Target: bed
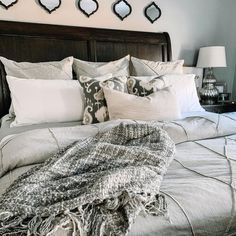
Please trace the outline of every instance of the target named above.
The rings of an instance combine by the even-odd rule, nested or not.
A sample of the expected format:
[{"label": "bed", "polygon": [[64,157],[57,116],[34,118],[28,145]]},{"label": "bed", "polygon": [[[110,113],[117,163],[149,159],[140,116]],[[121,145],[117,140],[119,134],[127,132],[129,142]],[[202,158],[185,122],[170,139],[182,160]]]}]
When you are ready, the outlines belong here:
[{"label": "bed", "polygon": [[[160,208],[158,216],[151,214],[135,216],[135,221],[128,230],[128,236],[181,235],[236,235],[235,181],[236,161],[236,113],[216,114],[202,111],[183,114],[182,119],[158,121],[148,123],[166,131],[176,147],[176,152],[160,187],[160,193],[167,205],[167,210],[164,214]],[[143,59],[157,61],[171,61],[171,42],[168,33],[155,33],[61,26],[14,22],[0,21],[0,55],[19,62],[28,61],[32,62],[55,61],[71,56],[85,61],[102,62],[112,61],[124,57],[128,54]],[[1,161],[0,182],[0,195],[4,194],[7,188],[21,175],[27,171],[45,162],[56,153],[77,141],[91,138],[102,132],[108,132],[121,124],[130,125],[145,125],[146,122],[129,119],[116,119],[94,124],[81,125],[81,122],[60,122],[12,127],[10,129],[11,118],[7,116],[11,102],[10,93],[3,64],[1,63],[0,113],[2,118],[2,126],[0,132]],[[47,235],[72,235],[72,229],[61,225]],[[14,234],[9,231],[2,231],[9,235],[26,235],[24,230]],[[70,216],[75,227],[77,221],[72,212]],[[106,235],[95,231],[84,235]],[[74,231],[74,235],[82,235],[78,231]],[[0,213],[0,221],[4,215]]]}]

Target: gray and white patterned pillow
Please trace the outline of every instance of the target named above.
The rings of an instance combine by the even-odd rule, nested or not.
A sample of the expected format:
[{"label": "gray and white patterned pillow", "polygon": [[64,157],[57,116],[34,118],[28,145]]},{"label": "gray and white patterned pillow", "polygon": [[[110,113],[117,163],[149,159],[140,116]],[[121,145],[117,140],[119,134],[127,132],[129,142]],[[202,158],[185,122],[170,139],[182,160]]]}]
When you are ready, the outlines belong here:
[{"label": "gray and white patterned pillow", "polygon": [[141,76],[137,77],[131,76],[127,79],[127,86],[129,94],[132,94],[143,97],[147,96],[164,88],[167,87],[164,80],[163,80],[162,76]]},{"label": "gray and white patterned pillow", "polygon": [[85,107],[83,119],[83,124],[89,124],[103,122],[109,120],[109,116],[106,101],[104,95],[103,87],[105,87],[123,92],[127,89],[126,86],[127,78],[126,76],[122,76],[105,79],[102,80],[101,77],[96,78],[92,78],[85,76],[80,76],[79,81],[83,89],[85,96]]}]

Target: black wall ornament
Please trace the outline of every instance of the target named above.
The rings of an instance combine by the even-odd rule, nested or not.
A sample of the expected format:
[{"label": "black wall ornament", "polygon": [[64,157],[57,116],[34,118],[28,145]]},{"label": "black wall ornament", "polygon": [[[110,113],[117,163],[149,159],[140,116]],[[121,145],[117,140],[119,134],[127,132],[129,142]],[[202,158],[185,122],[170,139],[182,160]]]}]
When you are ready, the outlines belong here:
[{"label": "black wall ornament", "polygon": [[161,10],[155,2],[150,3],[144,10],[144,13],[147,19],[152,23],[153,23],[158,19],[160,18],[162,13]]},{"label": "black wall ornament", "polygon": [[18,0],[0,0],[0,5],[1,5],[5,8],[7,9],[12,6],[18,2]]},{"label": "black wall ornament", "polygon": [[125,0],[119,0],[115,3],[114,3],[113,7],[113,11],[122,21],[131,14],[132,10],[132,9],[129,3]]},{"label": "black wall ornament", "polygon": [[51,13],[60,7],[61,3],[61,0],[38,0],[39,4],[49,13]]},{"label": "black wall ornament", "polygon": [[79,0],[78,2],[78,6],[81,11],[88,17],[89,17],[93,14],[98,10],[99,6],[98,2],[95,0]]}]

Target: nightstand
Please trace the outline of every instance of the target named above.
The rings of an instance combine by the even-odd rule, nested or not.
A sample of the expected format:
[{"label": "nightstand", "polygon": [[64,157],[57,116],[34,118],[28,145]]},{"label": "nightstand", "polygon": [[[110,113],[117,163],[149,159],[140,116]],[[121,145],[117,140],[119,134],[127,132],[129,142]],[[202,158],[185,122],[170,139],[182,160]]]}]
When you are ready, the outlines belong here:
[{"label": "nightstand", "polygon": [[203,108],[207,111],[217,113],[234,112],[236,112],[236,102],[227,102],[223,103],[220,103],[212,105],[202,105]]}]

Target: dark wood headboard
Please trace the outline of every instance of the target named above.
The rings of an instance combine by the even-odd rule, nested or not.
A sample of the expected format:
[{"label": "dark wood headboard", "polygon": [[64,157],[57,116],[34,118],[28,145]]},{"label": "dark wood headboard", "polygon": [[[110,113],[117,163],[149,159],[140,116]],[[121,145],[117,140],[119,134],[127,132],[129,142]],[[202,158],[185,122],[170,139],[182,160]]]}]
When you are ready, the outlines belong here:
[{"label": "dark wood headboard", "polygon": [[[18,22],[0,21],[0,56],[20,62],[21,61],[38,62],[43,61],[60,60],[68,56],[73,56],[80,59],[90,61],[99,61],[104,62],[118,59],[128,54],[137,57],[150,60],[170,61],[172,57],[171,50],[171,45],[170,38],[168,33],[157,33],[130,31],[103,29],[80,27],[65,26]],[[9,90],[6,81],[3,65],[0,64],[0,116],[7,114],[10,104],[10,99]]]}]

